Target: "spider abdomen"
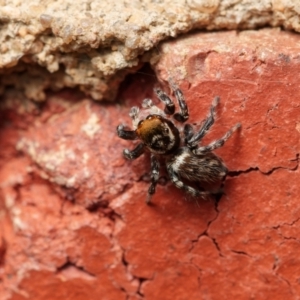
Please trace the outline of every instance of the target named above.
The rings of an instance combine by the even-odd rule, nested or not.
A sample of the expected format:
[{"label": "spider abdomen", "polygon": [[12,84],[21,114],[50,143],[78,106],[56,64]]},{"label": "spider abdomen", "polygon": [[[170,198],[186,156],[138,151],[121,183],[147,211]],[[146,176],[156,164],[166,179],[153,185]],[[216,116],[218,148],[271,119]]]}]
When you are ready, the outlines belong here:
[{"label": "spider abdomen", "polygon": [[193,182],[203,182],[212,183],[222,181],[226,175],[228,171],[225,165],[221,159],[212,152],[206,153],[202,155],[197,155],[193,153],[190,149],[186,147],[182,147],[177,151],[167,163],[167,167],[170,168],[181,177]]}]

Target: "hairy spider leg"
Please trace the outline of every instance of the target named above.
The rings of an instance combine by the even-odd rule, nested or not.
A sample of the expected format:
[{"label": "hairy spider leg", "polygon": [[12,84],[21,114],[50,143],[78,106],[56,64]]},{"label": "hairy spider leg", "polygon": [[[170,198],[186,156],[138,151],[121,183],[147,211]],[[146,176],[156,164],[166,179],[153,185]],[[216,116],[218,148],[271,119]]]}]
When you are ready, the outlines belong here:
[{"label": "hairy spider leg", "polygon": [[137,139],[137,136],[135,131],[127,130],[124,129],[124,125],[120,124],[117,128],[117,133],[120,138],[127,140],[133,140]]},{"label": "hairy spider leg", "polygon": [[136,106],[135,106],[130,109],[129,115],[132,120],[132,124],[134,128],[135,129],[136,129],[140,120],[139,117],[139,108]]},{"label": "hairy spider leg", "polygon": [[147,98],[143,100],[142,103],[142,107],[146,109],[152,108],[154,105],[152,99],[148,98]]},{"label": "hairy spider leg", "polygon": [[193,126],[190,124],[185,124],[183,132],[184,136],[184,141],[187,146],[189,141],[193,136],[194,134]]},{"label": "hairy spider leg", "polygon": [[146,199],[146,203],[149,204],[150,204],[151,199],[152,195],[155,193],[157,182],[158,184],[159,176],[159,172],[160,166],[159,162],[157,158],[154,154],[151,154],[151,182],[150,186],[148,190],[148,194]]},{"label": "hairy spider leg", "polygon": [[188,108],[184,98],[184,96],[182,92],[176,84],[170,79],[169,78],[169,82],[171,87],[178,102],[180,110],[180,113],[176,113],[174,116],[175,119],[180,122],[184,122],[188,120],[189,116]]},{"label": "hairy spider leg", "polygon": [[137,158],[143,154],[144,152],[144,145],[143,143],[139,143],[133,150],[125,149],[123,150],[123,154],[125,158],[129,160],[133,160]]},{"label": "hairy spider leg", "polygon": [[231,136],[235,131],[241,127],[241,125],[242,124],[238,123],[234,126],[228,131],[225,134],[222,138],[214,141],[208,145],[206,146],[202,146],[195,149],[193,151],[194,154],[199,155],[203,154],[207,152],[210,152],[218,148],[222,147],[225,143]]},{"label": "hairy spider leg", "polygon": [[164,112],[169,115],[173,115],[175,111],[175,105],[173,101],[171,99],[166,93],[161,90],[157,88],[153,90],[154,91],[160,101],[162,101],[165,105]]},{"label": "hairy spider leg", "polygon": [[209,114],[205,120],[200,130],[189,139],[188,138],[187,146],[192,149],[193,148],[197,147],[198,143],[207,133],[211,127],[214,123],[216,114],[216,108],[219,103],[220,99],[219,96],[216,96],[213,100],[210,110]]},{"label": "hairy spider leg", "polygon": [[142,107],[145,109],[150,109],[150,114],[164,115],[163,111],[160,108],[153,104],[153,103],[152,99],[147,98],[142,101]]},{"label": "hairy spider leg", "polygon": [[182,190],[183,190],[189,194],[194,197],[201,197],[206,200],[208,196],[212,195],[213,193],[209,191],[201,191],[194,188],[186,184],[181,180],[180,179],[178,175],[172,167],[172,165],[169,165],[167,168],[168,173],[173,184],[178,188]]}]

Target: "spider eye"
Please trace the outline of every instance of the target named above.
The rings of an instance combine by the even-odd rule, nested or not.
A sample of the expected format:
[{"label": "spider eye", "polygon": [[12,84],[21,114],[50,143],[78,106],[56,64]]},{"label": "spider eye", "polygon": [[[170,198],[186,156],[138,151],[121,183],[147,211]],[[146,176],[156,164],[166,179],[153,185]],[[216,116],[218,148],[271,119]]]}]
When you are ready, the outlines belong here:
[{"label": "spider eye", "polygon": [[144,121],[145,120],[141,120],[140,122],[139,120],[138,127],[142,125]]},{"label": "spider eye", "polygon": [[148,115],[146,119],[148,120],[151,120],[152,118],[152,116],[150,115],[149,116]]}]

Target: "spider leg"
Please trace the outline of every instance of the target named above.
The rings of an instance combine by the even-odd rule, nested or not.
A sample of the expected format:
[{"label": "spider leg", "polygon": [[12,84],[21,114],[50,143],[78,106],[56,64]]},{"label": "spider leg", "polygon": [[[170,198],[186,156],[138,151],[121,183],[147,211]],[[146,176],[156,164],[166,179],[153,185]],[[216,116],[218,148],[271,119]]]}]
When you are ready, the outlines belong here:
[{"label": "spider leg", "polygon": [[133,127],[136,129],[140,120],[139,117],[139,108],[137,106],[133,106],[135,107],[132,107],[129,113],[129,115],[132,120]]},{"label": "spider leg", "polygon": [[190,141],[194,134],[193,128],[191,124],[185,124],[184,129],[183,131],[185,144],[188,144],[189,140]]},{"label": "spider leg", "polygon": [[176,113],[174,116],[175,119],[180,122],[184,122],[188,120],[189,116],[188,108],[184,98],[184,96],[182,92],[174,82],[173,83],[171,79],[169,79],[170,84],[173,91],[178,102],[180,109],[180,113]]},{"label": "spider leg", "polygon": [[124,125],[120,124],[117,128],[117,133],[120,138],[127,140],[134,140],[138,137],[137,136],[135,132],[135,131],[128,130],[124,130]]},{"label": "spider leg", "polygon": [[154,89],[154,91],[159,99],[160,100],[165,104],[164,112],[169,115],[170,115],[174,114],[175,110],[175,106],[173,101],[172,101],[168,95],[161,90],[157,88],[158,89]]},{"label": "spider leg", "polygon": [[194,197],[202,197],[203,199],[207,199],[208,196],[212,194],[211,192],[207,191],[201,191],[196,189],[192,187],[187,185],[181,180],[180,179],[178,175],[171,166],[168,166],[167,169],[169,176],[173,184],[178,188],[182,190],[183,190],[189,194]]},{"label": "spider leg", "polygon": [[212,151],[223,146],[225,142],[229,139],[234,132],[242,126],[240,125],[242,124],[238,123],[234,126],[228,131],[226,133],[222,138],[214,141],[208,145],[199,147],[193,151],[194,154],[199,155]]},{"label": "spider leg", "polygon": [[149,204],[150,204],[151,199],[152,195],[155,193],[157,182],[158,184],[159,176],[159,171],[160,165],[158,160],[155,155],[151,154],[151,182],[150,186],[148,190],[148,194],[146,199],[146,203]]},{"label": "spider leg", "polygon": [[218,105],[220,98],[217,96],[216,96],[213,101],[211,106],[209,115],[208,116],[205,120],[204,123],[199,131],[195,134],[188,140],[187,145],[189,148],[193,148],[197,146],[199,141],[203,138],[214,123],[215,119],[216,112],[215,110],[217,105]]},{"label": "spider leg", "polygon": [[150,109],[150,113],[153,114],[164,115],[164,113],[160,108],[153,104],[152,100],[148,98],[144,99],[142,103],[142,107],[145,109]]},{"label": "spider leg", "polygon": [[142,103],[142,107],[146,109],[148,109],[154,106],[152,99],[148,98],[147,98],[143,100]]},{"label": "spider leg", "polygon": [[123,150],[123,154],[125,158],[129,160],[133,160],[137,158],[144,153],[144,145],[143,143],[139,143],[133,150],[125,149]]}]

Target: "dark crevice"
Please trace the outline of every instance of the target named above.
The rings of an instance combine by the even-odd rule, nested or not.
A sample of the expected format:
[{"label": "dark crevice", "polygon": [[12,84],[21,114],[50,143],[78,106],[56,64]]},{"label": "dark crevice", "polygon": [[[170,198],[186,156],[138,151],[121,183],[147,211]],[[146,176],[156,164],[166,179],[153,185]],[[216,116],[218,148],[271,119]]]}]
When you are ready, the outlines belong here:
[{"label": "dark crevice", "polygon": [[86,275],[90,277],[96,277],[96,275],[92,273],[89,272],[82,267],[78,266],[74,263],[72,263],[68,258],[66,262],[66,263],[62,265],[63,266],[57,268],[57,273],[61,272],[71,267],[73,267],[77,269],[78,271],[82,272]]},{"label": "dark crevice", "polygon": [[260,122],[256,122],[247,127],[244,128],[246,129],[250,129],[257,125],[266,123],[263,121],[258,121]]},{"label": "dark crevice", "polygon": [[213,242],[215,245],[215,246],[217,249],[219,253],[220,258],[221,257],[224,257],[224,255],[223,255],[219,246],[215,238],[210,237]]},{"label": "dark crevice", "polygon": [[219,211],[218,206],[223,194],[221,194],[217,196],[214,202],[214,209],[216,212],[216,217],[209,221],[208,220],[207,227],[203,233],[199,234],[196,240],[192,240],[192,245],[188,252],[190,252],[193,250],[194,246],[199,240],[201,236],[207,236],[213,241],[216,246],[217,250],[218,249],[220,257],[221,256],[223,256],[217,243],[214,239],[209,236],[208,231],[212,223],[217,219],[219,215]]},{"label": "dark crevice", "polygon": [[214,207],[215,213],[216,211],[216,216],[207,223],[207,227],[203,233],[199,234],[196,240],[192,240],[192,245],[190,249],[189,248],[189,252],[193,250],[194,246],[199,240],[201,236],[206,236],[210,238],[213,242],[214,243],[216,248],[218,251],[220,257],[224,257],[218,244],[216,240],[216,239],[211,237],[208,232],[211,225],[214,222],[218,219],[220,211],[219,210],[218,206],[221,200],[223,195],[225,194],[222,190],[224,185],[224,181],[221,186],[221,192],[215,195]]},{"label": "dark crevice", "polygon": [[247,253],[243,251],[240,251],[231,249],[232,252],[239,255],[244,255],[251,258],[253,257]]},{"label": "dark crevice", "polygon": [[[101,196],[98,200],[91,204],[87,207],[85,208],[91,213],[97,213],[102,215],[103,217],[107,217],[113,221],[117,220],[115,219],[119,219],[123,220],[121,215],[116,213],[114,209],[111,207],[110,206],[110,201],[104,200],[101,199]],[[120,194],[124,194],[125,193],[132,188],[133,185],[131,184],[125,184],[123,187],[122,191],[117,195],[116,196],[117,198]]]},{"label": "dark crevice", "polygon": [[[205,235],[209,237],[213,242],[215,246],[218,251],[220,257],[224,257],[218,244],[215,238],[211,237],[208,233],[210,227],[213,222],[216,221],[219,215],[219,211],[218,207],[219,201],[215,201],[214,206],[214,208],[216,212],[216,217],[208,222],[207,228],[203,235]],[[199,241],[199,236],[198,239]]]},{"label": "dark crevice", "polygon": [[126,295],[126,298],[124,299],[128,300],[130,296],[127,292],[125,288],[121,286],[119,287],[122,292]]},{"label": "dark crevice", "polygon": [[[95,213],[99,211],[101,211],[106,212],[106,211],[109,207],[109,202],[105,200],[99,200],[92,203],[85,208],[91,213]],[[108,210],[107,213],[109,213]]]},{"label": "dark crevice", "polygon": [[[140,296],[140,297],[144,297],[144,295],[141,291],[142,284],[146,281],[153,280],[154,276],[153,278],[150,278],[138,277],[130,273],[133,278],[137,280],[138,280],[139,284],[136,294]],[[121,246],[122,252],[123,250],[121,261],[122,263],[125,267],[128,273],[129,271],[129,264],[125,257],[125,251]],[[126,290],[125,291],[127,294]]]},{"label": "dark crevice", "polygon": [[22,185],[17,183],[18,184],[13,185],[13,190],[15,191],[16,195],[15,201],[18,202],[20,202],[21,201],[20,190],[23,186]]},{"label": "dark crevice", "polygon": [[195,240],[191,240],[192,244],[192,245],[188,251],[191,252],[193,249],[196,243],[198,243],[199,240],[201,236],[208,236],[211,240],[211,238],[208,233],[209,228],[212,222],[213,222],[218,218],[219,212],[217,206],[218,205],[215,201],[215,207],[216,213],[217,213],[215,218],[211,220],[207,223],[207,227],[204,232],[200,233]]},{"label": "dark crevice", "polygon": [[279,235],[285,240],[294,240],[299,242],[299,239],[298,238],[289,236],[290,237],[285,236],[281,234]]},{"label": "dark crevice", "polygon": [[122,249],[123,251],[121,260],[122,260],[123,265],[127,268],[129,264],[128,263],[125,258],[125,253],[124,249]]},{"label": "dark crevice", "polygon": [[275,271],[277,267],[279,262],[279,259],[276,255],[274,258],[274,261],[272,269],[273,270]]},{"label": "dark crevice", "polygon": [[7,244],[6,240],[2,237],[2,239],[0,243],[0,269],[3,265],[4,266],[5,261],[5,257],[7,250]]},{"label": "dark crevice", "polygon": [[198,265],[193,262],[193,259],[191,259],[191,261],[187,263],[183,263],[183,264],[187,264],[186,265],[194,267],[199,273],[198,277],[197,275],[197,280],[199,288],[200,288],[201,284],[203,269],[201,269]]},{"label": "dark crevice", "polygon": [[290,283],[286,278],[279,274],[278,273],[276,270],[279,264],[279,259],[276,255],[275,257],[274,260],[275,258],[274,263],[272,269],[273,270],[275,275],[280,279],[286,283],[289,287],[292,294],[294,294],[292,288],[291,284]]},{"label": "dark crevice", "polygon": [[246,170],[233,171],[229,171],[227,175],[227,176],[232,177],[236,177],[242,174],[246,174],[254,171],[259,171],[259,168],[257,167],[253,168],[250,168]]},{"label": "dark crevice", "polygon": [[[208,222],[208,229],[209,227],[210,226],[212,222],[216,220],[219,214],[219,211],[218,206],[220,202],[223,195],[225,195],[225,194],[222,189],[222,193],[221,191],[220,193],[215,195],[214,208],[217,214],[216,217],[212,220]],[[223,188],[223,186],[221,187]]]},{"label": "dark crevice", "polygon": [[192,266],[196,268],[199,273],[199,276],[197,276],[197,280],[199,288],[201,287],[202,274],[203,270],[198,266],[192,262],[191,261]]},{"label": "dark crevice", "polygon": [[69,188],[62,186],[61,188],[64,193],[64,197],[66,201],[68,201],[72,203],[75,203],[76,199],[76,196],[75,195],[78,189],[74,188]]},{"label": "dark crevice", "polygon": [[122,217],[123,216],[115,212],[115,210],[114,210],[110,207],[108,207],[105,215],[107,217],[114,222],[118,219],[122,221],[124,221]]},{"label": "dark crevice", "polygon": [[[128,273],[128,264],[125,258],[125,254],[124,250],[120,245],[120,249],[122,250],[121,262],[125,267],[125,268]],[[119,284],[118,283],[118,288],[124,293],[126,298],[124,299],[128,300],[130,297],[130,295],[126,289],[126,288]],[[113,237],[113,232],[111,235],[112,239]]]},{"label": "dark crevice", "polygon": [[279,225],[275,226],[272,227],[272,228],[277,230],[278,229],[282,226],[292,226],[300,220],[300,217],[296,219],[290,223],[283,223]]},{"label": "dark crevice", "polygon": [[[121,262],[125,267],[126,271],[129,272],[128,268],[129,264],[126,260],[125,255],[125,251],[120,245],[121,250],[122,248],[122,253]],[[129,296],[127,291],[124,289],[126,288],[120,287],[121,290],[125,292],[127,296],[126,297],[127,300]],[[139,286],[137,291],[137,295],[138,294],[140,287],[141,283],[139,281]],[[133,278],[137,279],[132,275],[132,274],[131,274]]]},{"label": "dark crevice", "polygon": [[64,205],[67,203],[72,203],[74,206],[76,202],[76,195],[75,197],[76,189],[72,188],[60,187],[60,191],[57,190],[59,187],[59,186],[54,185],[54,190],[55,188],[62,200],[60,208],[60,215],[63,216],[64,214]]},{"label": "dark crevice", "polygon": [[289,161],[296,161],[297,163],[297,165],[293,168],[288,168],[279,166],[272,169],[266,172],[261,171],[258,167],[252,167],[246,170],[230,171],[228,172],[227,176],[232,177],[236,177],[242,174],[246,174],[254,171],[258,171],[265,175],[270,175],[275,171],[279,169],[282,169],[292,171],[297,171],[297,170],[299,166],[299,153],[297,153],[296,156],[296,158]]},{"label": "dark crevice", "polygon": [[[206,236],[211,239],[215,246],[218,251],[220,257],[224,257],[224,256],[221,251],[221,249],[216,240],[216,239],[211,237],[207,232],[208,228],[207,227],[206,231],[198,236],[197,240],[193,240],[192,243],[193,243],[191,249],[190,248],[189,252],[193,250],[195,243],[197,243],[199,240],[201,236]],[[214,221],[216,219],[215,217]],[[211,220],[210,224],[212,222]]]},{"label": "dark crevice", "polygon": [[137,291],[137,295],[141,296],[139,297],[144,297],[144,295],[141,291],[141,289],[143,282],[147,281],[148,280],[150,279],[142,278],[140,278],[134,277],[139,280],[139,286]]},{"label": "dark crevice", "polygon": [[[290,289],[291,289],[291,285],[289,281],[285,278],[282,276],[278,274],[276,274],[278,278],[279,278],[285,282],[286,282]],[[292,293],[292,290],[291,291]]]},{"label": "dark crevice", "polygon": [[[278,234],[281,238],[282,239],[285,241],[286,240],[293,240],[299,242],[299,238],[291,236],[285,236],[281,233],[279,232]],[[277,227],[276,225],[277,228],[273,227],[275,229],[277,229],[281,227],[279,226]],[[283,242],[281,243],[280,244],[280,245],[285,243]]]},{"label": "dark crevice", "polygon": [[291,160],[292,161],[296,161],[297,163],[297,165],[293,168],[289,168],[278,166],[280,167],[276,167],[267,172],[264,172],[260,171],[260,172],[266,175],[270,175],[275,171],[279,169],[282,169],[292,171],[297,171],[299,164],[299,154],[297,154],[295,159]]}]

